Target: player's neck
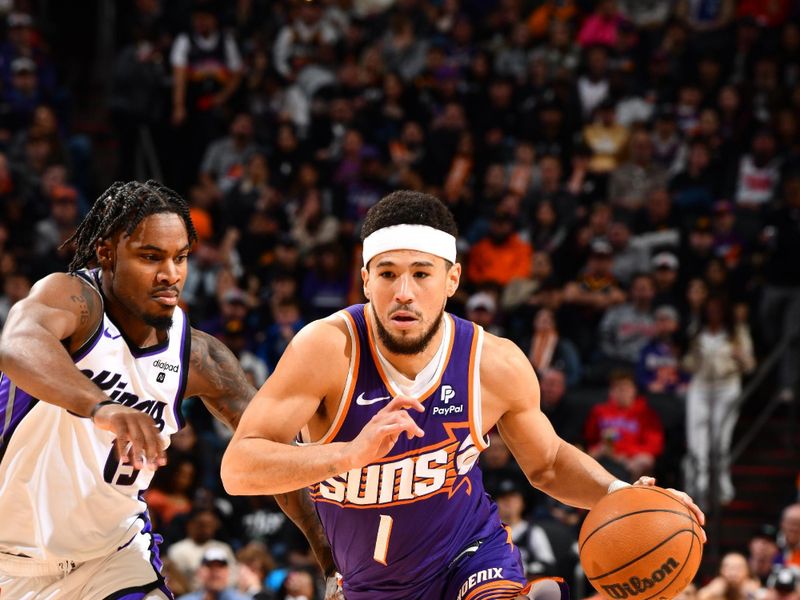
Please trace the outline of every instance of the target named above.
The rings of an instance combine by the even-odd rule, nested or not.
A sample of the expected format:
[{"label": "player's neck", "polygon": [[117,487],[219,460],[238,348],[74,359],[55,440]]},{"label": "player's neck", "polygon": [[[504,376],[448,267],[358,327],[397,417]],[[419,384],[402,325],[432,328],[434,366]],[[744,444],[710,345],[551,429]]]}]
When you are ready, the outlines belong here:
[{"label": "player's neck", "polygon": [[444,322],[440,323],[439,327],[427,346],[423,351],[415,354],[400,354],[391,352],[383,343],[380,338],[376,333],[375,326],[373,322],[374,316],[369,314],[368,321],[368,325],[372,331],[375,343],[381,355],[401,374],[411,380],[414,380],[417,376],[431,361],[436,354],[441,345],[445,331]]},{"label": "player's neck", "polygon": [[104,279],[102,283],[102,289],[105,302],[104,308],[116,325],[130,342],[140,348],[146,348],[162,342],[167,336],[167,331],[161,331],[146,323],[138,316],[133,313],[116,298],[110,284]]}]

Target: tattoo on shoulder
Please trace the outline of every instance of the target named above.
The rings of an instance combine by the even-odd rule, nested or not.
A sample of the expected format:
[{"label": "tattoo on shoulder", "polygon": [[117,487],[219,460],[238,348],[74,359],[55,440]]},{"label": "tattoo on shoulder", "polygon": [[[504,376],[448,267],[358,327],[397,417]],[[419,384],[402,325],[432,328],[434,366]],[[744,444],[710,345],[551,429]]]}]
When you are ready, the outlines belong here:
[{"label": "tattoo on shoulder", "polygon": [[82,285],[80,295],[71,294],[70,300],[78,306],[80,311],[80,325],[86,325],[89,321],[92,315],[96,311],[97,300],[95,292],[89,288],[84,284]]},{"label": "tattoo on shoulder", "polygon": [[236,356],[220,341],[202,332],[192,329],[191,368],[203,381],[200,387],[207,392],[199,395],[212,413],[223,422],[235,429],[245,408],[256,392],[255,388],[248,382]]}]

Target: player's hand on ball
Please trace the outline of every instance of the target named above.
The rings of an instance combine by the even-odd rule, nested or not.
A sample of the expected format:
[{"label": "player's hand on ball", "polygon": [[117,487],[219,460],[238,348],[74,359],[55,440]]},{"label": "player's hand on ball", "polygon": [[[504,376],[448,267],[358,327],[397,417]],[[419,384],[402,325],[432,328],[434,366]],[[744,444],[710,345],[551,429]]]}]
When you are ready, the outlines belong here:
[{"label": "player's hand on ball", "polygon": [[166,459],[160,433],[153,418],[147,414],[121,404],[112,403],[104,405],[99,407],[92,418],[93,423],[99,428],[113,433],[116,437],[117,454],[123,462],[131,464],[137,469],[141,469],[147,466],[153,469],[166,464]]},{"label": "player's hand on ball", "polygon": [[[672,494],[681,500],[693,513],[697,521],[701,526],[705,526],[705,516],[702,510],[698,507],[690,496],[684,492],[670,488],[666,488],[666,491]],[[656,481],[655,478],[647,476],[642,476],[632,485],[647,486],[655,486]],[[708,540],[704,530],[701,529],[704,543]]]},{"label": "player's hand on ball", "polygon": [[411,409],[424,413],[424,407],[417,399],[400,395],[393,399],[371,419],[354,440],[349,445],[348,452],[350,456],[351,468],[359,468],[385,456],[393,447],[403,432],[410,439],[414,437],[422,437],[425,432],[417,425],[408,412]]}]

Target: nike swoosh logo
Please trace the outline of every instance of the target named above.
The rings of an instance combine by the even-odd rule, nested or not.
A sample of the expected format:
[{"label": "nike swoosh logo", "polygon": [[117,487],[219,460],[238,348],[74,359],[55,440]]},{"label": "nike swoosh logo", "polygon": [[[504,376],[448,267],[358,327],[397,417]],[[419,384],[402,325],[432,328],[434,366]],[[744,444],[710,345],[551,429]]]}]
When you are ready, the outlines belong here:
[{"label": "nike swoosh logo", "polygon": [[391,396],[382,397],[367,399],[364,398],[364,393],[361,393],[356,399],[356,404],[366,406],[379,402],[387,400],[391,398]]}]

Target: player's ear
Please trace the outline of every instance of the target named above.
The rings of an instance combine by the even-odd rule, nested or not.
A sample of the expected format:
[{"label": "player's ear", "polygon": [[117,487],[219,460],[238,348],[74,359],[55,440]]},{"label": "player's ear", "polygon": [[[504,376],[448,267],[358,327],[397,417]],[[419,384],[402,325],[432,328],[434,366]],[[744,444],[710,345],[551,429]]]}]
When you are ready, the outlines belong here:
[{"label": "player's ear", "polygon": [[108,239],[98,240],[96,247],[96,255],[98,263],[102,269],[111,269],[114,263],[114,249],[112,241]]},{"label": "player's ear", "polygon": [[368,289],[369,273],[368,268],[365,266],[361,268],[361,273],[363,289],[364,296],[368,299],[370,298],[370,294]]},{"label": "player's ear", "polygon": [[459,285],[461,273],[461,267],[460,263],[456,263],[448,269],[446,287],[447,297],[452,297],[455,293]]}]

